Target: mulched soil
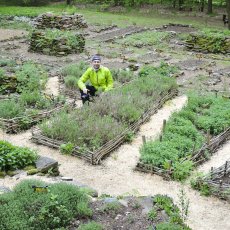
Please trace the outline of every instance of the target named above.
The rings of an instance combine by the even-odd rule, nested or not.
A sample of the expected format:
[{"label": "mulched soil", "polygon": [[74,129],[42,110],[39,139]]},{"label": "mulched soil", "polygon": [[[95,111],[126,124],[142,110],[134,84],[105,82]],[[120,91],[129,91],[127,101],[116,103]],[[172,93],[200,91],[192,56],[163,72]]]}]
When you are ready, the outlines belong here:
[{"label": "mulched soil", "polygon": [[[90,207],[93,211],[93,216],[89,219],[79,219],[73,221],[68,229],[73,230],[77,228],[80,224],[84,224],[93,221],[99,223],[103,226],[105,230],[145,230],[152,226],[152,230],[157,223],[168,221],[169,217],[167,215],[164,211],[159,211],[154,221],[148,220],[148,214],[149,210],[146,211],[141,202],[140,198],[134,197],[129,197],[123,200],[123,205],[119,202],[113,201],[115,202],[108,203],[103,200],[98,200],[90,203]],[[112,203],[117,205],[111,206]],[[108,199],[114,199],[113,197]],[[109,209],[108,207],[114,207]]]}]

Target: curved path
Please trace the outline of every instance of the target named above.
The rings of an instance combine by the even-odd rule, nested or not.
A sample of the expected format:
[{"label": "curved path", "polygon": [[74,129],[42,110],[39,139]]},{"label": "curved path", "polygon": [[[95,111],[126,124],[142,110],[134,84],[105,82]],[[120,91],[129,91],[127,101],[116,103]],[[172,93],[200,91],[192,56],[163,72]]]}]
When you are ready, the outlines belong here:
[{"label": "curved path", "polygon": [[[187,98],[184,96],[180,96],[166,103],[164,106],[157,114],[153,115],[150,121],[142,126],[139,132],[131,144],[125,144],[103,161],[102,165],[98,166],[93,166],[81,160],[71,156],[60,155],[57,150],[51,149],[47,147],[33,144],[28,140],[31,136],[30,131],[17,135],[9,135],[0,133],[0,139],[5,139],[16,145],[27,146],[37,149],[40,155],[48,156],[58,160],[60,164],[60,171],[63,176],[71,177],[82,183],[94,188],[101,194],[104,193],[112,195],[154,195],[158,193],[170,195],[177,203],[179,191],[182,187],[190,201],[188,224],[193,230],[226,230],[230,229],[230,204],[215,197],[201,197],[198,192],[191,189],[188,182],[183,185],[177,182],[163,180],[160,176],[147,174],[133,171],[139,157],[139,149],[142,144],[142,134],[150,138],[157,138],[162,128],[163,119],[168,119],[171,113],[182,108],[186,104]],[[12,187],[24,177],[17,179],[7,178],[1,181],[6,186]],[[218,159],[228,157],[225,152],[219,154]],[[226,145],[230,146],[230,141]]]}]

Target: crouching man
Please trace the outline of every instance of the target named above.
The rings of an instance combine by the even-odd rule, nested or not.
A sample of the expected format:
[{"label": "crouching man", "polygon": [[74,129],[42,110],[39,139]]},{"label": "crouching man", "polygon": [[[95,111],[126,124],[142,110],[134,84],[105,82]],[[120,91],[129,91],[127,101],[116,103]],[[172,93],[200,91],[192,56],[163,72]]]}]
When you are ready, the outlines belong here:
[{"label": "crouching man", "polygon": [[[113,87],[113,79],[111,73],[109,69],[101,65],[101,57],[98,55],[94,55],[92,58],[92,66],[88,68],[78,81],[78,85],[80,89],[81,97],[83,104],[90,99],[90,96],[95,96],[95,93],[98,91],[102,92],[106,92],[112,89]],[[89,79],[90,85],[86,84],[85,84]]]}]

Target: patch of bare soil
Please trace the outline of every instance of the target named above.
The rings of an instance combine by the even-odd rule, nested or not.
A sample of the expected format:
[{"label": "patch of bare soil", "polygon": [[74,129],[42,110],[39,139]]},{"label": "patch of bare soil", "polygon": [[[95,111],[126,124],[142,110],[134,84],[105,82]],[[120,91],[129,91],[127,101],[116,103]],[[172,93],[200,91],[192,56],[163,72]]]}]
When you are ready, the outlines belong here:
[{"label": "patch of bare soil", "polygon": [[117,29],[113,31],[98,35],[94,37],[94,39],[99,40],[103,42],[110,41],[114,39],[121,38],[126,36],[132,34],[140,32],[147,30],[147,28],[141,27],[130,26],[130,27],[119,29]]},{"label": "patch of bare soil", "polygon": [[[106,204],[105,200],[99,200],[91,202],[90,206],[92,210],[94,210],[92,218],[88,220],[82,219],[84,220],[79,220],[73,221],[71,227],[68,229],[72,230],[77,228],[82,223],[87,223],[87,221],[94,221],[98,223],[102,224],[105,230],[130,230],[130,229],[134,230],[138,230],[142,229],[144,230],[149,228],[149,226],[154,225],[154,222],[149,220],[147,214],[143,212],[143,208],[137,198],[131,197],[126,201],[126,205],[123,205],[114,199],[114,201]],[[159,215],[156,219],[163,219],[163,215]]]},{"label": "patch of bare soil", "polygon": [[57,96],[59,95],[59,79],[57,75],[56,77],[52,77],[48,79],[48,81],[46,85],[45,93],[50,95]]},{"label": "patch of bare soil", "polygon": [[13,29],[15,30],[9,29],[0,29],[0,35],[1,33],[0,40],[1,41],[9,40],[13,39],[25,37],[27,34],[28,36],[28,32],[23,30],[17,30]]}]

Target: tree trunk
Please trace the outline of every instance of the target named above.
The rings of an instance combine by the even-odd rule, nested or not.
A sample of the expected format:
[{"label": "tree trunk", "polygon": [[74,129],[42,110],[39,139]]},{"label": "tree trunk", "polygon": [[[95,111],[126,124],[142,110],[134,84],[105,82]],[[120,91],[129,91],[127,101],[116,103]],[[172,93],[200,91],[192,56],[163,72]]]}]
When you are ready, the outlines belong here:
[{"label": "tree trunk", "polygon": [[183,6],[184,0],[179,0],[179,11],[182,11],[183,10]]},{"label": "tree trunk", "polygon": [[71,4],[71,0],[66,0],[67,5],[70,5]]},{"label": "tree trunk", "polygon": [[207,13],[210,14],[212,14],[213,13],[212,8],[212,0],[208,0],[208,9]]},{"label": "tree trunk", "polygon": [[203,12],[204,12],[204,0],[201,0],[200,7],[200,11]]},{"label": "tree trunk", "polygon": [[227,8],[228,22],[228,28],[230,31],[230,21],[229,23],[230,17],[230,0],[226,0]]}]

